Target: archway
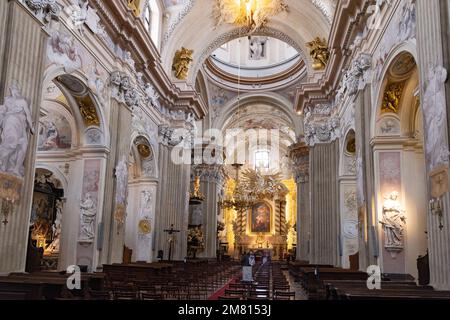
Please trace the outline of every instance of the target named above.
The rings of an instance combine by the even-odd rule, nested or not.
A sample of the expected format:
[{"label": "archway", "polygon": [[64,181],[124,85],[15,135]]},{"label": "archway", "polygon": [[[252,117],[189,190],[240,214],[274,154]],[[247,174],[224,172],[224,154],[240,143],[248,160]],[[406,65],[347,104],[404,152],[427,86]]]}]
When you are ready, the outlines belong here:
[{"label": "archway", "polygon": [[64,190],[66,185],[62,183],[52,171],[42,168],[37,168],[35,175],[30,224],[29,238],[27,251],[26,272],[30,272],[41,270],[57,270],[60,263],[61,238],[62,230],[62,223],[65,198]]},{"label": "archway", "polygon": [[375,167],[376,212],[378,224],[379,245],[380,251],[379,258],[383,273],[391,273],[410,274],[417,278],[418,274],[417,265],[417,257],[427,254],[427,219],[426,214],[428,210],[426,185],[427,187],[425,156],[424,157],[423,118],[419,96],[419,74],[415,59],[411,53],[403,51],[392,57],[386,71],[378,101],[374,124],[373,141],[373,147]]},{"label": "archway", "polygon": [[[50,176],[56,176],[64,187],[64,199],[60,198],[62,204],[59,208],[59,227],[53,220],[54,228],[53,233],[58,232],[57,245],[47,242],[45,252],[58,262],[43,267],[64,270],[71,265],[76,265],[86,266],[89,271],[97,267],[98,255],[96,243],[98,235],[98,229],[102,219],[101,214],[103,200],[100,192],[102,188],[106,148],[105,143],[107,137],[105,133],[103,117],[96,98],[80,75],[69,75],[50,67],[47,73],[48,78],[51,72],[56,72],[44,84],[43,98],[39,112],[39,128],[37,132],[37,141],[35,165],[37,177]],[[31,220],[36,207],[35,199],[33,203]],[[42,190],[41,184],[35,184],[35,190]],[[39,174],[43,169],[49,171],[45,175]],[[56,247],[51,251],[51,245]],[[56,206],[55,200],[52,205]]]}]

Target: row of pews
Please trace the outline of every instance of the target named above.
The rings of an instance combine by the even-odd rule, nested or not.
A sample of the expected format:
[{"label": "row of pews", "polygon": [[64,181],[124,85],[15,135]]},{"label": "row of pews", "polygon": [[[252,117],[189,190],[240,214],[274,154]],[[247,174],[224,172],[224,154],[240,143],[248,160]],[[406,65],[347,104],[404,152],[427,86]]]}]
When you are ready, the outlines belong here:
[{"label": "row of pews", "polygon": [[81,289],[69,290],[67,283],[70,276],[64,272],[44,271],[38,271],[31,273],[13,273],[7,276],[0,277],[0,300],[44,300],[67,299],[82,298],[86,296],[89,290],[102,290],[104,281],[104,274],[100,273],[82,273],[80,277]]},{"label": "row of pews", "polygon": [[80,289],[69,289],[67,285],[70,275],[64,272],[44,271],[37,271],[30,273],[14,273],[0,278],[0,300],[199,300],[206,299],[240,273],[240,266],[232,262],[199,261],[190,262],[150,263],[111,264],[103,266],[103,271],[98,273],[80,273]]},{"label": "row of pews", "polygon": [[369,289],[367,283],[368,277],[367,273],[334,267],[329,265],[312,265],[307,262],[290,262],[289,267],[290,275],[294,278],[296,282],[299,282],[307,294],[310,300],[450,300],[450,292],[434,290],[431,286],[418,286],[412,277],[408,275],[383,275],[380,284],[380,289]]}]

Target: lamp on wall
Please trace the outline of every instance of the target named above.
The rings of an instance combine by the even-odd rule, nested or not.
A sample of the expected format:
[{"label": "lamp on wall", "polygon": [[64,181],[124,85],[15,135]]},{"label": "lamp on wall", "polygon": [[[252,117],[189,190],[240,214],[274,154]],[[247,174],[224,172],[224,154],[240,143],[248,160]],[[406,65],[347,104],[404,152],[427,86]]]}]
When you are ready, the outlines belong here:
[{"label": "lamp on wall", "polygon": [[444,226],[443,225],[442,221],[443,215],[443,209],[442,198],[434,198],[429,202],[429,206],[431,214],[436,215],[439,217],[439,229],[442,230]]}]

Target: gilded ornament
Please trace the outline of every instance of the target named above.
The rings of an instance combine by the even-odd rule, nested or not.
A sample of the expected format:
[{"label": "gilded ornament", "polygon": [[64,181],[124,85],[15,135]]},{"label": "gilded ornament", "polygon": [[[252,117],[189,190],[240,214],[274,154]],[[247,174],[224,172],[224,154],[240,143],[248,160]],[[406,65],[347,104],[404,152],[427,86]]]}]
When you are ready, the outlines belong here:
[{"label": "gilded ornament", "polygon": [[194,188],[193,192],[190,192],[190,204],[199,204],[205,200],[205,196],[201,193],[200,188],[200,177],[198,176],[196,176],[194,182]]},{"label": "gilded ornament", "polygon": [[138,225],[139,231],[141,234],[146,235],[151,233],[151,224],[149,220],[144,219],[140,221]]},{"label": "gilded ornament", "polygon": [[384,95],[383,99],[382,110],[383,113],[398,113],[399,110],[401,97],[403,93],[404,83],[392,83],[387,85]]},{"label": "gilded ornament", "polygon": [[89,96],[87,96],[80,98],[76,98],[76,99],[78,103],[80,112],[84,120],[86,126],[98,126],[100,125],[100,121],[95,107],[92,100]]},{"label": "gilded ornament", "polygon": [[189,68],[190,65],[193,60],[193,50],[190,50],[183,47],[182,49],[177,51],[174,56],[172,69],[174,72],[176,78],[181,80],[185,80],[188,76]]},{"label": "gilded ornament", "polygon": [[313,65],[313,69],[316,70],[324,70],[326,67],[328,63],[330,55],[328,45],[326,39],[322,39],[318,37],[317,36],[314,40],[306,44],[307,46],[310,50],[310,55],[314,61]]},{"label": "gilded ornament", "polygon": [[216,0],[216,4],[214,10],[214,16],[217,22],[216,25],[218,26],[222,24],[233,24],[239,27],[248,28],[249,30],[249,34],[253,33],[266,25],[270,17],[288,10],[287,6],[283,0],[244,0],[240,1],[232,0]]},{"label": "gilded ornament", "polygon": [[151,154],[151,150],[149,146],[145,144],[139,144],[137,147],[139,154],[144,158],[146,158],[150,157]]},{"label": "gilded ornament", "polygon": [[140,2],[142,0],[127,0],[128,8],[132,10],[134,15],[137,17],[139,17],[141,15]]}]

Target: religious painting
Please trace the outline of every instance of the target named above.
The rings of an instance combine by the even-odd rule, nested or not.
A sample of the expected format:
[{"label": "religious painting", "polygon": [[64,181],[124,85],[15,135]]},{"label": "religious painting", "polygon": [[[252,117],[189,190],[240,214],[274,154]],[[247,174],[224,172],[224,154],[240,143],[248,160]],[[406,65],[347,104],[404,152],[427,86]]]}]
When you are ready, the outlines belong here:
[{"label": "religious painting", "polygon": [[271,209],[266,203],[262,202],[257,204],[252,208],[251,215],[251,233],[270,233],[271,229]]},{"label": "religious painting", "polygon": [[71,130],[70,125],[66,118],[60,115],[52,115],[46,116],[40,119],[39,131],[38,150],[41,151],[53,151],[58,150],[67,149],[71,148],[72,140]]}]

